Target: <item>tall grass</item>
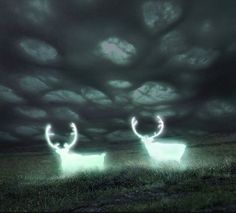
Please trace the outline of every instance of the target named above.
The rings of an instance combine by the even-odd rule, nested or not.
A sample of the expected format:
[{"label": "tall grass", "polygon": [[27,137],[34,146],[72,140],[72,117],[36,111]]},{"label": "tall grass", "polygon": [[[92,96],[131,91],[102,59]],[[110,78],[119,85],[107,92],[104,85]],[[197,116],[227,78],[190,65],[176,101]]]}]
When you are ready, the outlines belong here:
[{"label": "tall grass", "polygon": [[[131,211],[141,210],[145,211],[150,210],[154,211],[157,207],[163,210],[170,210],[191,208],[192,204],[196,210],[199,202],[199,209],[203,208],[201,194],[202,192],[205,197],[209,196],[209,202],[204,202],[205,207],[215,205],[217,198],[214,194],[215,192],[218,196],[221,192],[224,196],[218,199],[222,203],[225,201],[233,202],[233,196],[236,192],[235,180],[235,176],[232,172],[231,163],[227,162],[221,162],[218,166],[212,167],[181,168],[175,165],[165,164],[155,168],[151,167],[128,165],[122,168],[108,168],[104,171],[92,171],[84,172],[74,176],[68,177],[63,177],[57,174],[48,178],[37,177],[32,173],[32,178],[29,174],[25,175],[12,175],[10,179],[6,177],[2,176],[0,180],[0,211],[55,211],[75,209],[84,206],[90,206],[95,204],[104,210]],[[177,196],[178,202],[178,209],[175,201],[174,203],[173,195]],[[116,201],[117,196],[123,205]],[[195,202],[190,202],[191,195]],[[168,203],[168,208],[165,207],[165,203]],[[181,195],[186,195],[182,199]],[[128,199],[124,199],[127,195]]]}]

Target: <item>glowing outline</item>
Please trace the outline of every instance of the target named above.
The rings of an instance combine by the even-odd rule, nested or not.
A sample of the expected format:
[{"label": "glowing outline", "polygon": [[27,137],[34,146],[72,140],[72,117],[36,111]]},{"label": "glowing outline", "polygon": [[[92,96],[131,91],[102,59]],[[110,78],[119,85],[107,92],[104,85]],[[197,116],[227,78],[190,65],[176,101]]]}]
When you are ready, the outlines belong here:
[{"label": "glowing outline", "polygon": [[60,156],[61,163],[61,167],[63,174],[67,174],[68,175],[73,174],[77,172],[86,170],[91,169],[104,169],[104,161],[106,154],[107,153],[96,154],[84,155],[70,152],[70,148],[75,145],[75,144],[78,139],[78,132],[75,124],[71,123],[70,125],[72,129],[72,133],[70,134],[74,136],[74,137],[71,143],[64,143],[63,148],[58,147],[61,144],[57,143],[53,144],[50,138],[50,136],[54,136],[55,134],[51,132],[51,126],[50,124],[46,125],[45,132],[45,137],[48,144],[51,148],[55,149],[56,153]]},{"label": "glowing outline", "polygon": [[139,137],[144,144],[146,149],[147,150],[149,155],[153,160],[158,161],[167,161],[171,160],[176,161],[179,163],[185,151],[186,146],[185,144],[173,143],[165,144],[167,143],[162,143],[155,141],[154,142],[154,138],[158,136],[163,132],[164,128],[164,123],[160,116],[156,116],[156,117],[158,124],[158,128],[160,128],[159,132],[155,132],[152,136],[145,135],[143,136],[137,132],[136,127],[138,123],[137,119],[134,117],[132,117],[131,122],[131,126],[133,131],[135,135]]}]

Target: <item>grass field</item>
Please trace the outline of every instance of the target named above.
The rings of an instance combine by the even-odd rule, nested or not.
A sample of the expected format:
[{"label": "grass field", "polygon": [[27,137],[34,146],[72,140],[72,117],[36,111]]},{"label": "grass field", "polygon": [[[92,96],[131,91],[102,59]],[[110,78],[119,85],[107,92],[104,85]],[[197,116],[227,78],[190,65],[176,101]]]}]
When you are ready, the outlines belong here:
[{"label": "grass field", "polygon": [[[147,166],[147,163],[131,161],[125,161],[121,160],[120,166],[113,167],[111,166],[104,171],[100,172],[87,172],[81,173],[73,177],[61,177],[55,156],[29,155],[1,156],[0,177],[0,212],[23,212],[31,211],[35,212],[56,211],[85,212],[143,212],[150,211],[163,212],[190,211],[194,212],[203,211],[236,211],[236,172],[234,154],[235,146],[222,147],[221,149],[208,148],[204,150],[196,149],[190,152],[185,160],[187,162],[192,162],[188,159],[198,156],[197,153],[206,153],[186,166],[174,164],[163,164],[155,168]],[[219,159],[217,152],[225,153]],[[206,162],[206,156],[209,156],[209,163]],[[218,157],[213,160],[213,156]]]}]

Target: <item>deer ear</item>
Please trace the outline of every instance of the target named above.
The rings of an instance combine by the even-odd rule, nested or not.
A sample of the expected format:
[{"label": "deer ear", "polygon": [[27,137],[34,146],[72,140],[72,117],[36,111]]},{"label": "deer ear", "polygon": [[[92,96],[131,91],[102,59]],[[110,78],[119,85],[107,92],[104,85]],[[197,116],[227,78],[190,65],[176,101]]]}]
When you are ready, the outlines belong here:
[{"label": "deer ear", "polygon": [[68,146],[68,143],[66,143],[62,146],[65,148],[68,148],[69,144]]}]

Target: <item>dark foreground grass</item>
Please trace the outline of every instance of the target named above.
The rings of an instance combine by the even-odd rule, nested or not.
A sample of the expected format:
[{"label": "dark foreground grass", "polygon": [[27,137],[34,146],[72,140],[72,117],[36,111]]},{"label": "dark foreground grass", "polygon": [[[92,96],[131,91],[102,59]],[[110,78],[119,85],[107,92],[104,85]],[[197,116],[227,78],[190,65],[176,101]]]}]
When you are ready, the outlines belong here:
[{"label": "dark foreground grass", "polygon": [[215,210],[236,211],[236,177],[233,171],[231,164],[222,163],[217,167],[194,168],[189,168],[185,170],[179,168],[167,166],[160,168],[152,168],[128,166],[118,169],[111,169],[101,172],[92,172],[82,173],[74,177],[64,178],[57,176],[46,179],[34,178],[31,179],[27,176],[13,176],[9,179],[4,178],[0,179],[0,211],[23,212],[31,211],[35,212],[50,211],[60,211],[85,212],[92,211],[123,212],[132,211],[138,212],[155,211],[159,212],[166,211],[194,211]]}]

